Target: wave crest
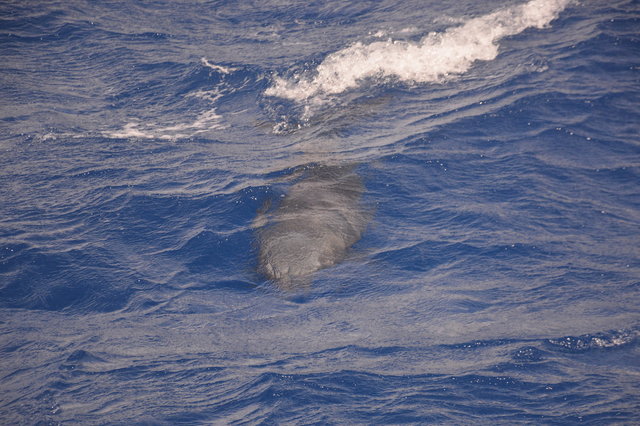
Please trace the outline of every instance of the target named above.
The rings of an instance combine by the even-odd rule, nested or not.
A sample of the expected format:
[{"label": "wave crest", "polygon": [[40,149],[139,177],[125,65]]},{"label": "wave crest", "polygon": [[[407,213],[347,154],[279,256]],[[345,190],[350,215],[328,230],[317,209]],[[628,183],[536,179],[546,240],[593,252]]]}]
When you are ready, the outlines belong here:
[{"label": "wave crest", "polygon": [[273,85],[265,91],[265,95],[300,101],[314,100],[321,101],[323,96],[333,95],[358,87],[365,79],[398,79],[404,82],[424,83],[441,81],[449,76],[462,74],[468,70],[476,60],[493,60],[498,54],[498,41],[505,37],[517,34],[528,28],[543,28],[549,25],[572,0],[533,0],[524,4],[504,9],[466,21],[463,25],[451,28],[441,33],[431,32],[416,43],[396,40],[377,41],[367,44],[359,42],[327,56],[317,67],[314,76],[298,75],[291,79],[276,77]]}]

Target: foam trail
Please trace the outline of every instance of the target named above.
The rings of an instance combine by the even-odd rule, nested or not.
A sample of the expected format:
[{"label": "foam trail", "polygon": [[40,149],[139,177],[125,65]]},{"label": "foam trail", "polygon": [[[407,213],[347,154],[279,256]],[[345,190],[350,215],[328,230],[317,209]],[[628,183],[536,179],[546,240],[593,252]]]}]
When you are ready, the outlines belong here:
[{"label": "foam trail", "polygon": [[235,68],[226,67],[209,62],[205,57],[201,57],[201,63],[205,66],[219,72],[223,74],[229,74],[234,71],[235,71]]},{"label": "foam trail", "polygon": [[[197,136],[207,132],[225,127],[221,122],[223,117],[217,113],[215,107],[211,107],[197,115],[194,120],[185,122],[179,122],[168,125],[160,125],[151,123],[147,123],[138,119],[128,123],[121,129],[103,132],[104,136],[112,138],[159,139],[170,140],[183,139]],[[201,99],[213,104],[223,95],[219,90],[200,90],[185,96]]]},{"label": "foam trail", "polygon": [[502,38],[520,33],[528,28],[543,28],[551,23],[572,0],[533,0],[524,4],[499,10],[490,14],[471,19],[460,26],[451,28],[441,33],[429,33],[417,43],[389,40],[364,44],[359,42],[329,55],[319,64],[313,77],[300,76],[291,80],[276,78],[273,86],[266,90],[265,95],[290,99],[296,101],[315,100],[320,102],[323,96],[337,94],[356,87],[366,78],[396,78],[402,81],[420,83],[440,81],[451,75],[458,75],[468,70],[476,60],[492,60],[497,56],[499,47],[497,43]]}]

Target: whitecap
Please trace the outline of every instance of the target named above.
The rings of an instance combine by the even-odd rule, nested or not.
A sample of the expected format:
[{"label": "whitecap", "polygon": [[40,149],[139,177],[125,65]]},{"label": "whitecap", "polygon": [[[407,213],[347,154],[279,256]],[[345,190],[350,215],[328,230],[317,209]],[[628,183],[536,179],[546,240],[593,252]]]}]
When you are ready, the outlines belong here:
[{"label": "whitecap", "polygon": [[498,54],[499,48],[498,41],[506,37],[517,34],[529,28],[543,28],[549,25],[572,0],[533,0],[523,4],[498,10],[490,14],[470,19],[459,26],[452,27],[442,32],[431,32],[417,42],[388,39],[369,43],[357,42],[346,48],[328,55],[312,72],[295,75],[291,79],[276,77],[273,85],[265,91],[265,95],[289,99],[300,102],[322,103],[327,96],[335,95],[357,87],[369,78],[384,81],[395,79],[408,83],[439,82],[467,71],[475,61],[492,61]]}]

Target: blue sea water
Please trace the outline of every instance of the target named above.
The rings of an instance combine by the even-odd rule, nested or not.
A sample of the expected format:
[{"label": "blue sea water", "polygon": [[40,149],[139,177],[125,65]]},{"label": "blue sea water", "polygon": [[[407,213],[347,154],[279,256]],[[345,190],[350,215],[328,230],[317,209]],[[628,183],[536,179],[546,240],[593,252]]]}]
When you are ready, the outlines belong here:
[{"label": "blue sea water", "polygon": [[[72,0],[63,2],[7,1],[0,3],[0,418],[2,424],[495,424],[635,424],[640,416],[640,6],[637,0],[425,1],[189,1],[99,2]],[[367,211],[366,229],[343,256],[307,276],[305,285],[287,287],[263,274],[260,233],[265,218],[314,171],[327,165],[347,166],[363,180],[361,202],[343,209]]]}]

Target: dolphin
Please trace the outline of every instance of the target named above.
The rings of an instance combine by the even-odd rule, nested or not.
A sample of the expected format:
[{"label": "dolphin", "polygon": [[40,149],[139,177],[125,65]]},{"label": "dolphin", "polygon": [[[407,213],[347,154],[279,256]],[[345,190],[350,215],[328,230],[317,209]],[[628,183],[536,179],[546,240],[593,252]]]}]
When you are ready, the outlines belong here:
[{"label": "dolphin", "polygon": [[266,214],[259,219],[264,225],[257,231],[259,247],[259,272],[274,282],[279,288],[290,290],[309,284],[312,273],[338,263],[345,258],[347,250],[361,238],[369,219],[369,213],[363,208],[361,199],[365,188],[362,179],[354,170],[355,165],[309,165],[306,175],[292,186],[275,211]]}]

